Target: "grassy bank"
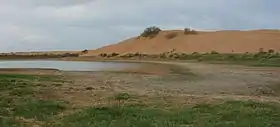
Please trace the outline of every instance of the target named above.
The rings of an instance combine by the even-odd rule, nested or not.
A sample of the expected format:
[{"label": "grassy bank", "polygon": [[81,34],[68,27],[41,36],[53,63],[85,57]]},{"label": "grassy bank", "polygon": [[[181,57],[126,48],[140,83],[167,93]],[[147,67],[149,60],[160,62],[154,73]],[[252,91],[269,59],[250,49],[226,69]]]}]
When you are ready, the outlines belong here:
[{"label": "grassy bank", "polygon": [[221,54],[217,52],[213,51],[214,52],[206,53],[196,53],[189,54],[183,53],[165,52],[161,54],[157,55],[152,55],[137,53],[132,54],[134,53],[123,54],[121,55],[117,53],[107,54],[102,54],[101,53],[99,57],[94,57],[94,59],[99,60],[101,59],[106,60],[157,60],[162,61],[160,60],[169,61],[190,61],[188,60],[199,62],[203,62],[221,64],[236,64],[240,65],[257,66],[265,66],[276,67],[280,67],[280,54],[273,51],[265,52],[261,51],[257,53],[246,53],[240,54],[236,53],[228,54]]},{"label": "grassy bank", "polygon": [[0,74],[0,127],[28,127],[32,125],[40,125],[42,121],[48,121],[55,115],[66,109],[65,103],[57,100],[51,100],[39,98],[39,95],[45,93],[41,93],[41,89],[46,88],[46,84],[43,82],[49,82],[57,80],[57,78],[50,76],[37,76],[29,75],[7,74]]},{"label": "grassy bank", "polygon": [[227,126],[242,127],[252,126],[255,127],[271,127],[280,126],[280,108],[279,104],[273,103],[264,103],[249,101],[222,101],[210,103],[201,103],[190,105],[170,105],[166,106],[164,102],[149,103],[145,104],[135,100],[140,98],[136,95],[132,95],[125,93],[116,94],[103,102],[109,102],[98,106],[76,107],[65,101],[58,99],[60,97],[52,96],[47,98],[43,98],[60,86],[61,85],[55,85],[62,81],[59,77],[51,76],[17,75],[19,74],[0,74],[0,127],[28,127],[32,126],[61,127],[187,127],[191,126],[196,127],[223,127]]},{"label": "grassy bank", "polygon": [[257,127],[267,127],[280,126],[280,122],[278,121],[280,118],[280,108],[276,105],[265,104],[253,102],[244,102],[232,101],[219,104],[199,104],[195,106],[191,107],[186,107],[179,109],[174,109],[154,108],[143,106],[134,106],[112,107],[94,107],[85,109],[71,115],[67,116],[61,120],[59,126],[66,127],[75,127],[79,126],[88,127],[132,127],[187,127],[191,126],[196,127],[223,127],[227,126],[242,127],[246,127],[250,126]]},{"label": "grassy bank", "polygon": [[274,53],[260,52],[262,53],[251,54],[253,53],[237,54],[221,54],[217,53],[201,54],[194,54],[182,56],[177,59],[184,60],[196,60],[199,62],[217,63],[222,64],[236,64],[240,65],[259,66],[265,66],[280,67],[280,63],[279,65],[280,60],[280,56],[278,53]]},{"label": "grassy bank", "polygon": [[79,55],[79,53],[69,53],[53,54],[49,53],[33,54],[29,53],[31,54],[23,54],[25,55],[20,54],[8,53],[4,54],[6,53],[1,53],[0,56],[0,60],[19,60],[34,59],[47,59],[58,58],[73,57],[78,57]]}]

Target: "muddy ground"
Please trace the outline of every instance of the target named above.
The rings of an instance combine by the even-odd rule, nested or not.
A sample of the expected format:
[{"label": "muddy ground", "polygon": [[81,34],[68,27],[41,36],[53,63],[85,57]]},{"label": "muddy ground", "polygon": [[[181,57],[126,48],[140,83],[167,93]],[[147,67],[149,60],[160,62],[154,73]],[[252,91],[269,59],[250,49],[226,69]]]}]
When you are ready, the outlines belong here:
[{"label": "muddy ground", "polygon": [[214,99],[255,99],[265,101],[280,101],[280,68],[262,67],[263,68],[231,65],[220,65],[196,63],[183,63],[157,62],[135,70],[125,70],[121,72],[72,72],[53,70],[23,69],[18,70],[14,69],[8,70],[1,70],[0,73],[12,73],[44,75],[57,75],[63,78],[64,82],[58,85],[62,87],[57,87],[47,88],[42,91],[43,98],[58,98],[72,103],[75,107],[95,105],[101,103],[105,103],[106,98],[111,97],[115,94],[125,92],[142,97],[145,101],[149,97],[155,99],[149,99],[156,101],[160,99],[167,99],[164,97],[167,97],[176,101],[183,101],[189,103],[191,101],[204,101]]}]

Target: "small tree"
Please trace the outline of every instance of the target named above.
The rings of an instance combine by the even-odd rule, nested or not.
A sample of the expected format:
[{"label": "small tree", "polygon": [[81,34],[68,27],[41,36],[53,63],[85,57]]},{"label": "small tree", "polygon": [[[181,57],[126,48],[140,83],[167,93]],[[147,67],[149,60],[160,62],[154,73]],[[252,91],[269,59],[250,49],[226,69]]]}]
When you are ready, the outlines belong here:
[{"label": "small tree", "polygon": [[185,28],[184,31],[185,36],[186,35],[192,34],[196,34],[198,33],[194,30],[189,29],[191,28]]},{"label": "small tree", "polygon": [[82,54],[87,54],[88,52],[88,50],[86,49],[82,51]]},{"label": "small tree", "polygon": [[139,36],[144,37],[151,37],[152,38],[156,36],[161,30],[161,29],[155,26],[150,27],[146,28],[142,34]]}]

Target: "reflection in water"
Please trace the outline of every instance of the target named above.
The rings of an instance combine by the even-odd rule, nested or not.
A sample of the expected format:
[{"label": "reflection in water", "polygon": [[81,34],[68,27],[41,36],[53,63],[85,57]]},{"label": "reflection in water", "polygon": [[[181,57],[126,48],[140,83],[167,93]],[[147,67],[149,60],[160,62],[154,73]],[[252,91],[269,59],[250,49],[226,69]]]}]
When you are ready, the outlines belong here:
[{"label": "reflection in water", "polygon": [[33,60],[31,61],[0,61],[0,68],[30,68],[53,69],[57,69],[67,71],[98,71],[111,70],[115,70],[132,69],[140,67],[141,63],[135,63],[115,62],[98,62],[70,61],[53,61],[37,60]]}]

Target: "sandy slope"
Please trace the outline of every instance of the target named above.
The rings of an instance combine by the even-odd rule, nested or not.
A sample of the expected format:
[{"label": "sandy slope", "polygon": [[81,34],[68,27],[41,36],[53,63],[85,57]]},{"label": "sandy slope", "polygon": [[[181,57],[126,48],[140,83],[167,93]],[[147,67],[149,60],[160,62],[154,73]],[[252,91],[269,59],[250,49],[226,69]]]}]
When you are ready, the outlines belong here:
[{"label": "sandy slope", "polygon": [[[111,45],[107,46],[94,50],[92,50],[87,54],[88,56],[95,55],[102,53],[110,53],[114,52],[123,53],[131,53],[138,52],[150,54],[156,54],[172,50],[172,49],[176,49],[177,52],[184,52],[188,53],[199,52],[207,52],[216,51],[222,53],[229,53],[258,52],[261,47],[266,50],[270,49],[274,49],[276,51],[280,51],[280,30],[265,30],[243,31],[228,31],[206,32],[200,32],[196,35],[184,35],[183,31],[177,30],[172,31],[163,31],[156,36],[155,38],[151,39],[147,39],[143,38],[139,39],[133,38]],[[174,32],[177,33],[177,36],[171,39],[167,39],[166,35]]]}]

